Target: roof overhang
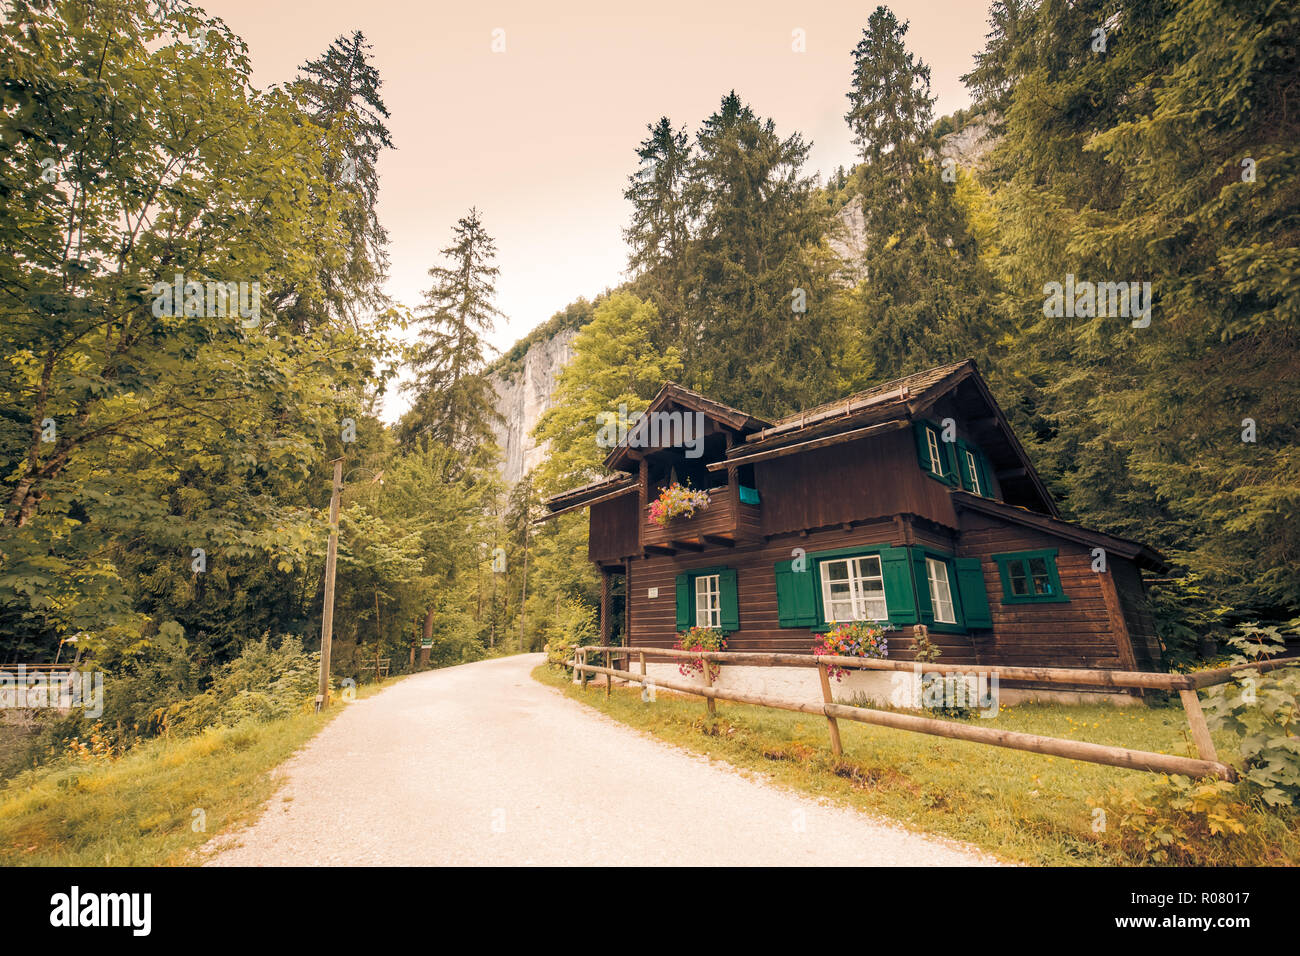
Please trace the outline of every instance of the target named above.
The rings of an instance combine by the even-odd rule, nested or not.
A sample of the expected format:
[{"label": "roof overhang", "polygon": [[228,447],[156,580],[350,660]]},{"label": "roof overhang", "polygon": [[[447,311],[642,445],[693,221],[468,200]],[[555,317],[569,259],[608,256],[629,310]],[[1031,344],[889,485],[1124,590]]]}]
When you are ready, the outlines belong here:
[{"label": "roof overhang", "polygon": [[977,512],[995,517],[1057,537],[1090,547],[1100,547],[1111,553],[1132,560],[1141,567],[1160,573],[1168,571],[1170,566],[1162,554],[1142,543],[1082,527],[1065,521],[992,499],[985,498],[966,491],[954,491],[952,495],[956,508]]},{"label": "roof overhang", "polygon": [[681,410],[695,412],[742,437],[769,426],[768,422],[716,401],[670,381],[661,388],[635,425],[631,427],[605,459],[604,468],[611,470],[630,471],[636,468],[641,457],[661,449],[651,444],[653,415]]}]

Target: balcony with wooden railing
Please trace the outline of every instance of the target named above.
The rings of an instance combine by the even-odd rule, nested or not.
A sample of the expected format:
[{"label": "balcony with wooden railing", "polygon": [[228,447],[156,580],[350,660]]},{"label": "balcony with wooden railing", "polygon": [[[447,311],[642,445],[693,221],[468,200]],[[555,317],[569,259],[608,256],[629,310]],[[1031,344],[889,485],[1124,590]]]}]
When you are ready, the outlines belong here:
[{"label": "balcony with wooden railing", "polygon": [[709,506],[690,517],[671,518],[664,527],[651,520],[645,509],[640,516],[642,550],[649,553],[673,554],[719,547],[731,547],[759,539],[760,506],[740,502],[738,486],[724,485],[709,490]]}]

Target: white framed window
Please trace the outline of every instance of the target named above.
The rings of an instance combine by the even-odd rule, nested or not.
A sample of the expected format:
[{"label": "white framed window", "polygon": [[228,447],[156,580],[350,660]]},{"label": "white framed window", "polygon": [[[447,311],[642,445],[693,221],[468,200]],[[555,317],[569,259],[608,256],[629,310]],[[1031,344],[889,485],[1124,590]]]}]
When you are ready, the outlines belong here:
[{"label": "white framed window", "polygon": [[701,627],[720,628],[721,624],[719,574],[697,576],[695,580],[695,625]]},{"label": "white framed window", "polygon": [[956,616],[951,591],[947,563],[927,556],[926,565],[931,601],[935,622],[940,623],[957,624]]},{"label": "white framed window", "polygon": [[980,495],[984,495],[984,491],[980,485],[979,472],[975,455],[971,450],[966,450],[965,454],[973,492]]},{"label": "white framed window", "polygon": [[926,431],[930,461],[930,469],[934,474],[942,477],[943,473],[942,459],[937,434],[934,429],[927,426]]},{"label": "white framed window", "polygon": [[827,621],[887,620],[888,610],[884,589],[880,558],[874,555],[826,560],[820,562],[820,571],[824,614]]}]

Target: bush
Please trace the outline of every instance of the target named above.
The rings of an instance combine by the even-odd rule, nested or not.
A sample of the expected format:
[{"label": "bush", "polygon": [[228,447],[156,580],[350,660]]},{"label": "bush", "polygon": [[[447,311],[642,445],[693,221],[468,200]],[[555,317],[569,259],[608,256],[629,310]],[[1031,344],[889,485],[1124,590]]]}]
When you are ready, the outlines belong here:
[{"label": "bush", "polygon": [[305,708],[314,701],[319,679],[319,652],[305,652],[299,637],[285,636],[275,645],[266,633],[258,640],[247,643],[236,658],[218,669],[210,687],[202,694],[157,708],[149,714],[149,728],[156,732],[189,734],[217,725],[232,726],[246,720],[267,721],[285,717]]},{"label": "bush", "polygon": [[1159,782],[1136,791],[1111,789],[1106,803],[1108,822],[1113,821],[1120,850],[1126,857],[1144,862],[1179,865],[1212,864],[1224,853],[1227,859],[1240,858],[1241,848],[1234,845],[1247,831],[1247,823],[1252,813],[1250,805],[1242,801],[1235,785],[1221,780],[1194,780],[1180,775],[1162,776]]},{"label": "bush", "polygon": [[[1240,738],[1238,749],[1242,761],[1243,783],[1266,804],[1274,807],[1300,804],[1300,696],[1300,668],[1290,667],[1263,674],[1257,671],[1242,671],[1234,681],[1210,688],[1206,710],[1212,728],[1230,730]],[[1241,633],[1227,639],[1237,652],[1230,661],[1234,664],[1253,663],[1273,656],[1284,649],[1284,640],[1278,627],[1261,628],[1253,624],[1244,626]]]},{"label": "bush", "polygon": [[548,664],[569,668],[576,647],[596,645],[599,640],[599,627],[595,609],[581,600],[569,599],[562,606],[559,615],[550,620],[544,628],[547,638],[546,649]]},{"label": "bush", "polygon": [[[930,673],[923,676],[921,682],[921,693],[922,709],[934,714],[960,719],[968,719],[977,709],[971,705],[971,695],[964,692],[957,693],[957,676],[937,673]],[[937,662],[942,655],[942,649],[930,641],[926,632],[918,628],[913,640],[914,660],[923,663]]]}]

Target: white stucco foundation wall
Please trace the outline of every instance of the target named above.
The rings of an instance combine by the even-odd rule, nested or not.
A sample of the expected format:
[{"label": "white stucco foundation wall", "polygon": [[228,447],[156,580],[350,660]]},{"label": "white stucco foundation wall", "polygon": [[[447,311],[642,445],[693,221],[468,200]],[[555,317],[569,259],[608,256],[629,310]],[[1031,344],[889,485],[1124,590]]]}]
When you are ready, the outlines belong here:
[{"label": "white stucco foundation wall", "polygon": [[[816,668],[722,665],[715,685],[720,689],[792,700],[816,702],[823,698]],[[921,675],[916,672],[847,671],[839,681],[831,680],[832,697],[837,702],[873,702],[900,707],[917,707],[921,699]],[[1121,693],[1029,690],[998,686],[994,692],[997,706],[1009,706],[1029,702],[1081,704],[1107,703],[1119,706],[1143,706],[1141,698]],[[652,681],[658,678],[704,686],[703,677],[697,674],[688,678],[681,674],[676,663],[647,662],[647,676]],[[977,707],[979,668],[972,667],[970,674],[965,676],[967,700]],[[639,664],[634,657],[628,666],[615,668],[639,673]],[[993,690],[987,682],[983,689]]]}]

